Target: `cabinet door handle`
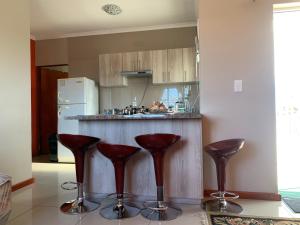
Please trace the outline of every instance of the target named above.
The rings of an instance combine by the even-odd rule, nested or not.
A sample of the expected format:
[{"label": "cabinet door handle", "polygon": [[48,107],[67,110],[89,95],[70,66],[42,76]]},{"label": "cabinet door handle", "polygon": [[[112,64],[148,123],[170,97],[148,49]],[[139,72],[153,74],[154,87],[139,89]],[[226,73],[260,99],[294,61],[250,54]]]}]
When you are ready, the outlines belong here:
[{"label": "cabinet door handle", "polygon": [[186,71],[184,71],[184,81],[186,81]]},{"label": "cabinet door handle", "polygon": [[170,72],[168,72],[168,75],[167,80],[170,81]]},{"label": "cabinet door handle", "polygon": [[165,82],[165,72],[163,72],[162,76],[163,74],[163,82]]}]

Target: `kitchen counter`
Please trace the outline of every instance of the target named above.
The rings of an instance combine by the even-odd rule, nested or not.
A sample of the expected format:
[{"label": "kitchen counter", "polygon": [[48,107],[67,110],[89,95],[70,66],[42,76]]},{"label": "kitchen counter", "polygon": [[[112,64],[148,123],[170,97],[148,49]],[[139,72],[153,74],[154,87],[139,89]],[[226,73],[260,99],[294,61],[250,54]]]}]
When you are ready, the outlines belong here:
[{"label": "kitchen counter", "polygon": [[163,120],[184,119],[201,119],[202,115],[199,113],[166,113],[164,114],[145,114],[125,115],[106,115],[102,114],[96,115],[82,115],[67,117],[67,119],[72,120],[86,121],[101,120]]},{"label": "kitchen counter", "polygon": [[[170,133],[180,135],[181,139],[166,152],[164,172],[165,180],[165,198],[172,198],[172,201],[186,203],[195,203],[200,204],[203,194],[203,177],[202,172],[203,168],[202,149],[202,125],[201,114],[187,113],[179,113],[175,114],[165,114],[135,115],[131,116],[109,115],[79,116],[69,117],[68,119],[78,120],[79,134],[97,137],[103,141],[108,143],[134,146],[138,146],[134,139],[138,135],[152,133]],[[125,191],[134,194],[140,200],[153,199],[156,194],[155,176],[152,157],[146,150],[142,149],[139,153],[132,156],[126,165],[125,187]],[[101,154],[96,148],[93,148],[87,153],[86,162],[87,167],[86,186],[89,198],[96,199],[103,194],[115,192],[115,179],[113,166],[110,160]]]}]

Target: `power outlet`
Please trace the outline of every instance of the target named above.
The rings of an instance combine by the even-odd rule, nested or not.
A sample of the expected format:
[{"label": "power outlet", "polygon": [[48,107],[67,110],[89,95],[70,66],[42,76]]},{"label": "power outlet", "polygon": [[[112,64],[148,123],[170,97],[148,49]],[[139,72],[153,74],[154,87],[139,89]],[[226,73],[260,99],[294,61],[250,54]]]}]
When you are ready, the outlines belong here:
[{"label": "power outlet", "polygon": [[243,91],[243,87],[242,80],[234,80],[234,92],[242,92]]}]

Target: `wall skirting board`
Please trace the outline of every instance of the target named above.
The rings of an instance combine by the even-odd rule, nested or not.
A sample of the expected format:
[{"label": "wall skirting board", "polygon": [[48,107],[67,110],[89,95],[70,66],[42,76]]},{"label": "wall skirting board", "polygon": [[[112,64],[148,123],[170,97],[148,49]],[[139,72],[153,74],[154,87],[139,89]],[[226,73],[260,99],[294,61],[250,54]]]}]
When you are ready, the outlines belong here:
[{"label": "wall skirting board", "polygon": [[30,178],[30,179],[25,180],[16,184],[12,186],[12,192],[13,192],[29,185],[33,184],[35,181],[35,179],[34,178]]},{"label": "wall skirting board", "polygon": [[[257,192],[252,192],[234,191],[229,191],[227,192],[232,192],[237,194],[239,195],[241,199],[249,199],[262,200],[277,201],[281,201],[281,195],[277,193],[273,193]],[[216,192],[216,190],[204,190],[204,195],[205,197],[209,197],[210,193]]]}]

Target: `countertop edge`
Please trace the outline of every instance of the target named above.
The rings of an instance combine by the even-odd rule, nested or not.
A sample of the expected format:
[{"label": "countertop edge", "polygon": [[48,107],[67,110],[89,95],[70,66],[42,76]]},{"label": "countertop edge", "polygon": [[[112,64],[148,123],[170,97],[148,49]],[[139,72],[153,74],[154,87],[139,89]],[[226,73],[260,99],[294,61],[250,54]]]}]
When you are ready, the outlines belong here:
[{"label": "countertop edge", "polygon": [[65,117],[65,119],[69,120],[88,121],[97,121],[122,120],[179,120],[198,119],[202,119],[203,115],[199,113],[179,113],[177,114],[155,115],[152,116],[154,117],[148,116],[133,116],[113,115],[82,115]]}]

